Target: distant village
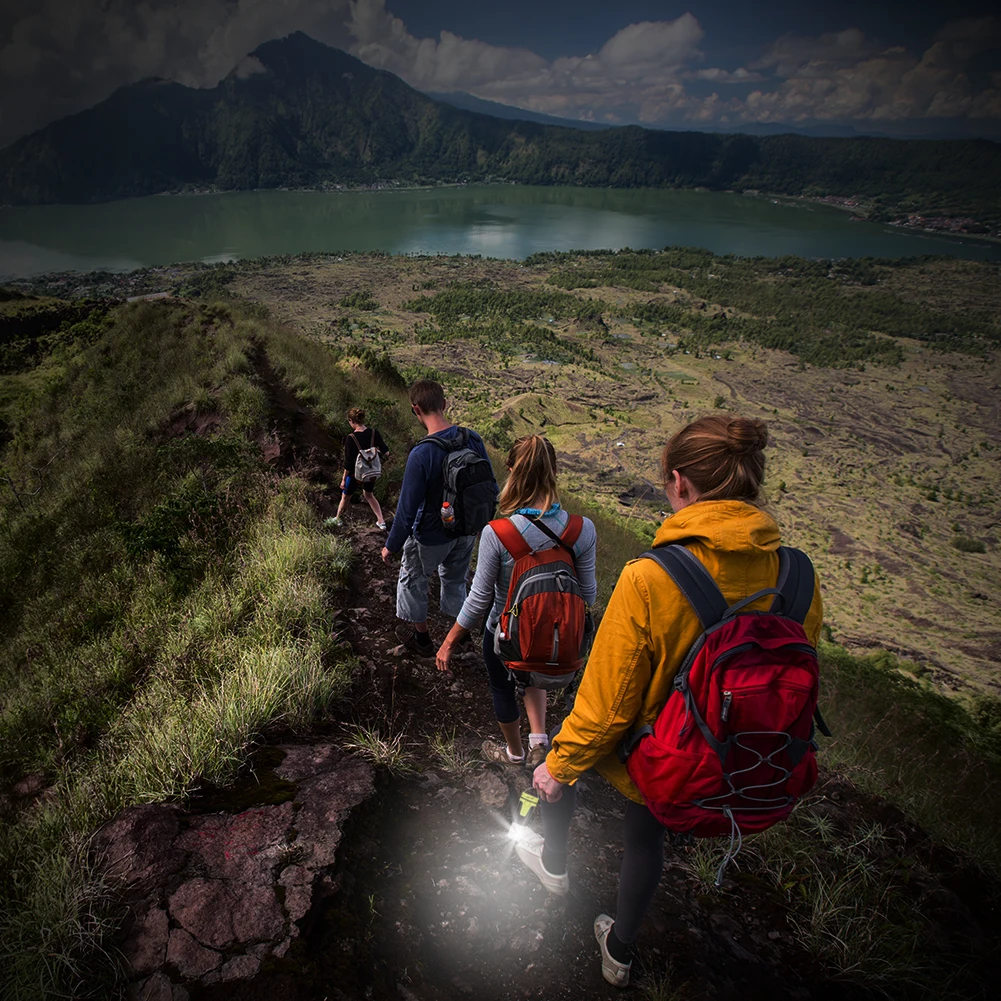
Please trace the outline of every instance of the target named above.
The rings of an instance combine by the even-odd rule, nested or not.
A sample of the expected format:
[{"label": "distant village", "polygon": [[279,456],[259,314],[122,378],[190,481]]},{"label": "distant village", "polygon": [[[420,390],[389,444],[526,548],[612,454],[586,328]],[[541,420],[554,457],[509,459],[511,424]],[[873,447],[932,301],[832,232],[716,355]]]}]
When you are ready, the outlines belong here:
[{"label": "distant village", "polygon": [[[982,222],[970,217],[942,216],[934,216],[917,213],[910,213],[888,221],[887,225],[920,230],[1001,239],[1001,229],[991,229]],[[864,199],[857,196],[841,196],[830,195],[817,198],[818,202],[853,211],[854,217],[860,220],[866,219],[872,205]]]}]

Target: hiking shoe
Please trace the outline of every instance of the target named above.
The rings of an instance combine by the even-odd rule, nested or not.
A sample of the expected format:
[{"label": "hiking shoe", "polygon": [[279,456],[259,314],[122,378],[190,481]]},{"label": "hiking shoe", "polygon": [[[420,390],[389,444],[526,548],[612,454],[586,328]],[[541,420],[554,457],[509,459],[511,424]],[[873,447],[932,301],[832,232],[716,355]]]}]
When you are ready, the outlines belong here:
[{"label": "hiking shoe", "polygon": [[[434,658],[435,654],[434,645],[431,641],[428,633],[418,633],[413,627],[402,624],[395,628],[395,634],[405,648],[421,657]],[[427,637],[424,642],[420,641],[419,636]]]},{"label": "hiking shoe", "polygon": [[545,839],[535,831],[528,831],[515,845],[515,849],[522,862],[535,873],[546,890],[552,894],[562,896],[567,894],[569,890],[569,878],[567,873],[558,875],[549,872],[545,867],[542,860],[542,852]]},{"label": "hiking shoe", "polygon": [[594,933],[601,950],[602,960],[602,974],[605,980],[614,986],[622,988],[628,986],[632,962],[622,963],[610,955],[606,943],[610,931],[614,923],[613,919],[606,914],[599,914],[594,923]]},{"label": "hiking shoe", "polygon": [[545,761],[550,749],[548,745],[539,744],[529,749],[526,757],[525,764],[528,769],[533,770],[540,764]]},{"label": "hiking shoe", "polygon": [[508,753],[507,748],[505,744],[490,740],[485,740],[481,746],[481,753],[484,759],[490,762],[509,766],[510,767],[520,767],[524,765],[525,761],[524,754],[521,758],[512,760]]}]

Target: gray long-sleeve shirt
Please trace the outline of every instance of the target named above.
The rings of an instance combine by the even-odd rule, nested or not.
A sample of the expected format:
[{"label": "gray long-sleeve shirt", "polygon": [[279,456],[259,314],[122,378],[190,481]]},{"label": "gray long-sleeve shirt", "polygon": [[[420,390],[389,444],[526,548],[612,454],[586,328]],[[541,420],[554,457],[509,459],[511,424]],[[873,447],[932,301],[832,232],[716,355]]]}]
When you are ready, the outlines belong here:
[{"label": "gray long-sleeve shirt", "polygon": [[[470,590],[456,621],[465,628],[474,629],[480,624],[488,610],[487,629],[494,631],[506,601],[514,560],[501,543],[489,524],[483,530],[480,538],[475,575]],[[596,530],[590,519],[584,518],[581,533],[573,548],[577,575],[583,598],[588,605],[593,604],[598,593],[595,574],[596,558]],[[511,519],[529,545],[536,549],[546,549],[556,544],[522,515],[514,515]],[[544,525],[557,535],[561,535],[569,519],[568,512],[561,510],[542,519]]]}]

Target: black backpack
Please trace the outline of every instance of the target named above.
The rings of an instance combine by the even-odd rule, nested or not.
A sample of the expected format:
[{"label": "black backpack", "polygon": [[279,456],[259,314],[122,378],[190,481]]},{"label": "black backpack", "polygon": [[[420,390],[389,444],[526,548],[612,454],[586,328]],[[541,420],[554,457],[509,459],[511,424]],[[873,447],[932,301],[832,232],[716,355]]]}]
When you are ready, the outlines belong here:
[{"label": "black backpack", "polygon": [[433,442],[445,451],[442,469],[444,487],[442,500],[450,503],[455,513],[454,523],[442,525],[445,532],[453,536],[478,535],[493,518],[496,506],[497,488],[491,463],[469,445],[470,429],[459,427],[457,435],[448,440],[429,435],[424,441]]}]

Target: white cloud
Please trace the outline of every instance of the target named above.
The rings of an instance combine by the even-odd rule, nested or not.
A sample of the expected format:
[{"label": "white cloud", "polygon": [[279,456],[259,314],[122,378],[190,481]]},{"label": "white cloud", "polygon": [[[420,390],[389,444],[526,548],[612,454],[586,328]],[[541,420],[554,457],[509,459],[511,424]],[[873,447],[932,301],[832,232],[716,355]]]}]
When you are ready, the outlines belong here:
[{"label": "white cloud", "polygon": [[698,70],[692,74],[692,78],[720,84],[743,84],[762,81],[766,78],[760,73],[741,67],[732,72],[719,68],[707,68]]},{"label": "white cloud", "polygon": [[[636,121],[652,125],[744,121],[885,120],[915,117],[1001,117],[1001,75],[994,71],[990,85],[978,88],[968,75],[970,59],[1001,42],[1001,18],[958,19],[945,25],[922,54],[879,45],[855,27],[810,38],[785,34],[743,67],[704,66],[705,29],[690,12],[673,19],[626,25],[593,52],[549,60],[526,48],[497,46],[442,30],[438,38],[418,38],[379,0],[8,0],[0,15],[0,142],[101,100],[117,87],[148,76],[164,76],[191,86],[211,86],[236,67],[242,76],[261,70],[245,57],[264,41],[300,30],[327,44],[346,49],[370,65],[396,73],[413,86],[430,91],[465,90],[480,97],[559,116],[609,122]],[[686,87],[693,81],[723,89],[725,93],[693,94]],[[759,84],[745,99],[726,92],[734,84]]]},{"label": "white cloud", "polygon": [[856,31],[812,39],[781,38],[755,66],[785,68],[787,78],[772,90],[759,90],[749,94],[742,108],[732,109],[745,121],[849,120],[883,122],[905,119],[936,118],[980,118],[1001,116],[1001,96],[996,79],[990,88],[976,92],[966,71],[972,54],[995,47],[1001,35],[1001,19],[988,18],[957,20],[946,25],[920,57],[897,46],[877,51]]},{"label": "white cloud", "polygon": [[770,69],[779,77],[788,77],[801,73],[810,66],[821,65],[837,67],[853,65],[873,53],[875,48],[859,29],[850,28],[839,32],[823,34],[814,38],[802,37],[786,34],[776,40],[760,58],[751,62],[749,68],[753,70]]}]

